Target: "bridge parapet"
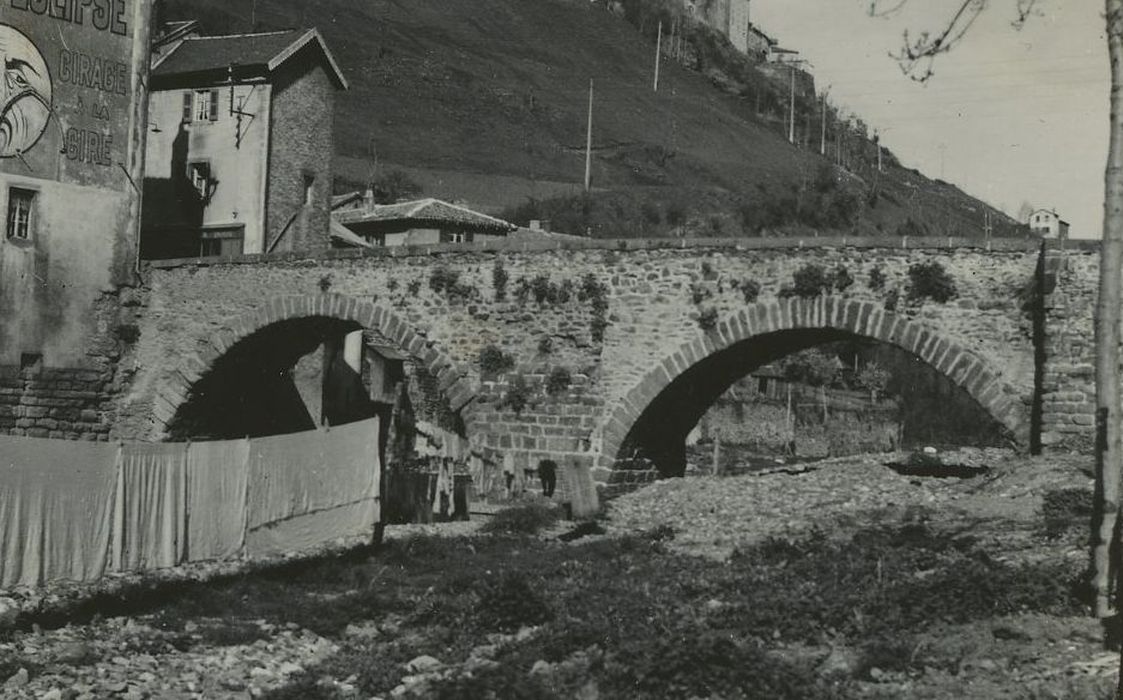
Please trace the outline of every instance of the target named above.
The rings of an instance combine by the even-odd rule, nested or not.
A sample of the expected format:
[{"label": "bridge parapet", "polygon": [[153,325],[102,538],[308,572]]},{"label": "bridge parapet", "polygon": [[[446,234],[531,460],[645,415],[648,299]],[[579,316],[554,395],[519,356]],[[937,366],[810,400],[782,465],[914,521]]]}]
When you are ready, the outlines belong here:
[{"label": "bridge parapet", "polygon": [[[719,238],[591,239],[569,236],[552,239],[525,239],[516,237],[469,243],[452,243],[417,246],[398,246],[362,249],[336,249],[313,255],[301,253],[280,253],[150,261],[145,264],[153,269],[167,269],[188,266],[277,263],[307,260],[342,260],[493,253],[538,253],[558,251],[607,251],[624,252],[674,250],[777,251],[787,250],[836,249],[927,251],[973,250],[999,253],[1039,251],[1043,242],[1035,239],[1011,238],[986,239],[954,237],[847,237]],[[1077,251],[1099,250],[1099,241],[1046,241],[1050,249]]]}]

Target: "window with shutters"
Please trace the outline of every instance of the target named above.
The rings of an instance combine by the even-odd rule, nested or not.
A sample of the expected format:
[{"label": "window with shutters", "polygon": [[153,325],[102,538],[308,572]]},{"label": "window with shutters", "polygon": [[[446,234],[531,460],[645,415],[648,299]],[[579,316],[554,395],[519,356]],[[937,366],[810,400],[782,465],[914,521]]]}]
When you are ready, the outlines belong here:
[{"label": "window with shutters", "polygon": [[34,220],[34,207],[36,192],[19,188],[10,188],[8,192],[8,205],[6,221],[6,237],[13,240],[28,241],[32,239]]},{"label": "window with shutters", "polygon": [[219,91],[215,90],[198,90],[184,93],[183,116],[183,122],[213,122],[218,120]]}]

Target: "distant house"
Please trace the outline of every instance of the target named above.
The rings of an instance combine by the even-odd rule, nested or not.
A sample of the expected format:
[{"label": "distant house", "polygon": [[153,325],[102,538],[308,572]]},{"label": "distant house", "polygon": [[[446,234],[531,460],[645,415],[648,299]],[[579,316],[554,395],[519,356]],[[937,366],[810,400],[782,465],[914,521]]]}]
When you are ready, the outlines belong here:
[{"label": "distant house", "polygon": [[1040,235],[1044,238],[1063,240],[1067,240],[1069,236],[1069,223],[1060,218],[1055,210],[1038,209],[1031,214],[1028,221],[1031,231]]},{"label": "distant house", "polygon": [[196,34],[194,24],[181,24],[164,31],[154,43],[141,252],[146,259],[240,255],[281,251],[326,249],[330,244],[330,194],[332,182],[333,128],[335,93],[348,85],[321,35],[315,30],[293,30],[265,33],[204,37]]},{"label": "distant house", "polygon": [[[372,196],[356,194],[333,197],[333,220],[374,247],[447,243],[467,243],[504,238],[518,227],[505,221],[453,204],[431,198],[385,205],[374,204]],[[334,238],[333,246],[348,245],[340,238]]]}]

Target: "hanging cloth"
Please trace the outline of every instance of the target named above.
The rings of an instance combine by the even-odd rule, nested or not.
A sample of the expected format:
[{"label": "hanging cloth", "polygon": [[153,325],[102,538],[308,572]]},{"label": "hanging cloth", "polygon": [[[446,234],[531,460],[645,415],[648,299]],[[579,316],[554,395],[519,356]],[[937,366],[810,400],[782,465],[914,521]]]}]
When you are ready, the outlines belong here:
[{"label": "hanging cloth", "polygon": [[189,445],[187,457],[188,481],[187,514],[187,559],[193,562],[239,558],[244,551],[247,520],[246,494],[248,479],[250,444],[247,439],[231,441],[194,443]]},{"label": "hanging cloth", "polygon": [[100,577],[108,571],[119,456],[119,447],[105,443],[71,442],[0,436],[0,583],[3,587],[40,585],[56,581],[90,582]]},{"label": "hanging cloth", "polygon": [[247,495],[247,551],[251,557],[276,555],[315,548],[342,538],[372,533],[378,514],[378,448],[379,420],[372,419],[309,433],[262,438],[251,441]]},{"label": "hanging cloth", "polygon": [[187,444],[160,443],[127,445],[122,448],[121,467],[119,471],[113,546],[113,566],[118,571],[149,570],[176,566],[186,561],[187,465]]}]

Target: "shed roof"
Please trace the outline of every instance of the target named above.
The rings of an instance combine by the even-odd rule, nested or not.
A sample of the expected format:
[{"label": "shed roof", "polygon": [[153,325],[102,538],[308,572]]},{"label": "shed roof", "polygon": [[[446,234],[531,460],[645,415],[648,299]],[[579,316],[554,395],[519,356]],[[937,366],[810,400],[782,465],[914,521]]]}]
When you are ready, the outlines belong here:
[{"label": "shed roof", "polygon": [[370,247],[370,244],[365,240],[351,231],[333,218],[329,226],[329,232],[332,239],[347,247]]},{"label": "shed roof", "polygon": [[240,75],[266,75],[274,71],[302,49],[311,45],[321,54],[330,76],[339,88],[347,89],[347,81],[319,32],[315,29],[301,30],[294,29],[263,33],[215,36],[193,36],[185,38],[180,44],[157,62],[153,69],[153,77],[158,79],[216,72],[236,67]]},{"label": "shed roof", "polygon": [[516,228],[513,224],[454,204],[431,198],[387,205],[374,205],[368,208],[337,211],[332,214],[341,224],[356,224],[382,222],[407,221],[442,224],[453,224],[482,229],[511,231]]}]

